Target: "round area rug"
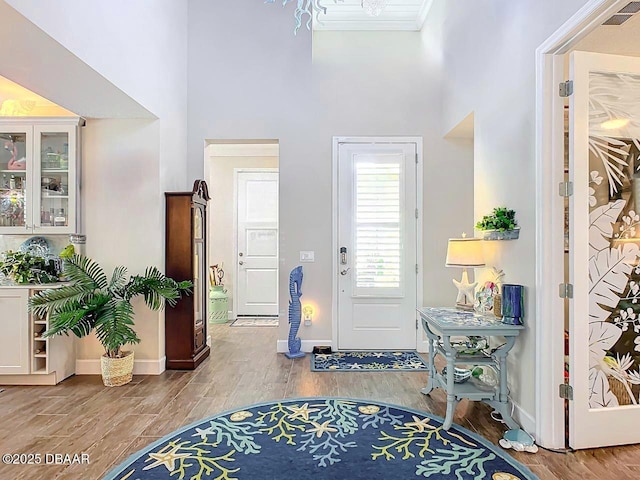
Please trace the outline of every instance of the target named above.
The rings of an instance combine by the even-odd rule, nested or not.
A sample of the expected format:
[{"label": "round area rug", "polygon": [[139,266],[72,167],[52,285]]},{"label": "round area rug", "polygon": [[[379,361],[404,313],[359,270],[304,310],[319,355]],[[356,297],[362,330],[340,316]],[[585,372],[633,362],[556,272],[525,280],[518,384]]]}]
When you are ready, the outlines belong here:
[{"label": "round area rug", "polygon": [[161,439],[133,455],[105,476],[106,480],[188,479],[197,480],[329,479],[333,480],[408,479],[417,478],[463,480],[530,480],[538,478],[508,454],[464,428],[455,425],[448,432],[442,429],[443,419],[420,411],[373,401],[338,398],[303,398],[264,403],[219,414],[185,427]]}]

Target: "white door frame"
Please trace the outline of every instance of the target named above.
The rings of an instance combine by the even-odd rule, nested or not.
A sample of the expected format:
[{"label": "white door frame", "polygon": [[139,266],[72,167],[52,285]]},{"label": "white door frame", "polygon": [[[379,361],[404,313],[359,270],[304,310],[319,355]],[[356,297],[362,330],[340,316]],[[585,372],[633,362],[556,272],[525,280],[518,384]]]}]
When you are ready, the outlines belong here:
[{"label": "white door frame", "polygon": [[563,232],[564,199],[558,194],[558,184],[564,180],[564,101],[558,94],[558,86],[565,78],[563,57],[583,38],[590,33],[612,15],[628,4],[628,0],[591,0],[563,25],[536,50],[536,292],[537,323],[536,328],[536,441],[541,446],[552,449],[564,449],[565,442],[564,400],[559,397],[559,385],[564,382],[564,322],[557,319],[564,319],[564,300],[558,296],[558,285],[564,282]]},{"label": "white door frame", "polygon": [[[237,214],[238,198],[238,173],[279,173],[279,168],[234,168],[233,175],[233,230],[232,234],[233,240],[233,250],[234,264],[233,283],[232,318],[237,318],[238,304],[238,267],[237,269],[238,250],[237,246],[238,242],[238,218]],[[280,225],[280,220],[279,215],[280,211],[278,208],[278,235],[279,237]],[[279,298],[280,296],[278,287],[278,309],[280,304]],[[278,249],[278,269],[279,267],[279,247]]]},{"label": "white door frame", "polygon": [[[395,137],[391,136],[377,137],[345,137],[333,137],[332,146],[332,262],[332,345],[335,350],[338,346],[338,266],[339,262],[338,227],[338,153],[339,144],[345,143],[360,144],[379,144],[412,143],[416,145],[417,158],[416,181],[416,202],[418,209],[418,216],[416,226],[416,261],[419,266],[418,270],[416,288],[416,308],[422,305],[423,299],[423,236],[422,232],[423,216],[423,137]],[[421,351],[423,346],[421,329],[416,328],[416,348]]]}]

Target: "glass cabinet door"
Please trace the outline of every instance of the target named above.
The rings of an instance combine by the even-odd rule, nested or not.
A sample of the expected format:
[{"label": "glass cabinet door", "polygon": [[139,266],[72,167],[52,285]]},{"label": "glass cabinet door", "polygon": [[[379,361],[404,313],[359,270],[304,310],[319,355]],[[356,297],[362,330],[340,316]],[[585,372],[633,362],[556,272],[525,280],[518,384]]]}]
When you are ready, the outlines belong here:
[{"label": "glass cabinet door", "polygon": [[38,200],[34,212],[34,224],[46,232],[54,232],[65,233],[74,229],[75,209],[75,141],[73,129],[65,126],[55,126],[37,126],[34,133],[36,138],[35,142],[37,161],[40,167],[34,181],[34,197]]},{"label": "glass cabinet door", "polygon": [[11,232],[15,230],[19,232],[30,227],[31,221],[31,205],[29,205],[27,194],[30,181],[33,174],[33,163],[27,160],[31,158],[31,146],[30,129],[23,127],[11,127],[5,126],[0,128],[0,231]]}]

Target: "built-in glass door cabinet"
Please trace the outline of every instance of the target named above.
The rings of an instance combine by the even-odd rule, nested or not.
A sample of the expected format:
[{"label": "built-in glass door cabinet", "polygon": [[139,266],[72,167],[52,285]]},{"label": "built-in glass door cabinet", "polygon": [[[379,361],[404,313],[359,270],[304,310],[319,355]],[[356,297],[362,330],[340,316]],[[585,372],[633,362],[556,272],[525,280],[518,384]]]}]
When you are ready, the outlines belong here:
[{"label": "built-in glass door cabinet", "polygon": [[0,119],[0,234],[35,233],[39,234],[76,233],[77,224],[79,143],[78,127],[80,123],[77,117],[66,118],[12,119],[10,124]]}]

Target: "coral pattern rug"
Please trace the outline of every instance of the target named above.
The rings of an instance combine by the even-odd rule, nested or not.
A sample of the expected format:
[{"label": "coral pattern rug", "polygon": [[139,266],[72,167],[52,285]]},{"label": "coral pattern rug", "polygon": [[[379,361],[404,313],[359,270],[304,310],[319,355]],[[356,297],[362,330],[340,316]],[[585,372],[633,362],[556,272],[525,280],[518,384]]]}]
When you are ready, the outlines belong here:
[{"label": "coral pattern rug", "polygon": [[332,480],[343,479],[357,480],[425,478],[435,480],[529,480],[538,478],[508,454],[462,427],[454,426],[448,432],[442,429],[442,418],[418,411],[374,401],[336,398],[305,398],[263,403],[216,415],[186,427],[159,440],[134,455],[106,475],[106,480],[188,479],[192,480],[322,479]]},{"label": "coral pattern rug", "polygon": [[396,371],[416,371],[427,370],[428,368],[424,360],[414,351],[343,351],[330,354],[314,354],[311,360],[311,371],[387,371],[391,370]]}]

